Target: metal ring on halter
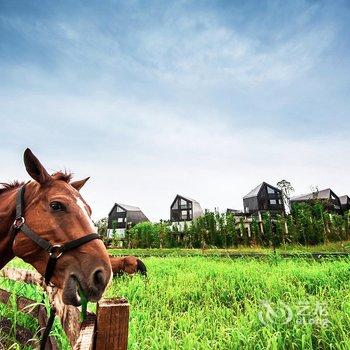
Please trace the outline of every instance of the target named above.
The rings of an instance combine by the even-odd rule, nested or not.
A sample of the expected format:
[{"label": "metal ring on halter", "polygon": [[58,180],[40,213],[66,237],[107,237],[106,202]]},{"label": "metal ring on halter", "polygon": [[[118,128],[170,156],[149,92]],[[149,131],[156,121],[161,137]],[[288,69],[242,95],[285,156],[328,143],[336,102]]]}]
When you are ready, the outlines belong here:
[{"label": "metal ring on halter", "polygon": [[51,258],[55,258],[57,259],[64,253],[61,251],[62,245],[58,244],[57,244],[52,246],[49,252],[49,254]]},{"label": "metal ring on halter", "polygon": [[22,227],[25,222],[25,218],[23,217],[17,217],[14,222],[13,225],[14,228],[16,229],[20,229],[21,225]]}]

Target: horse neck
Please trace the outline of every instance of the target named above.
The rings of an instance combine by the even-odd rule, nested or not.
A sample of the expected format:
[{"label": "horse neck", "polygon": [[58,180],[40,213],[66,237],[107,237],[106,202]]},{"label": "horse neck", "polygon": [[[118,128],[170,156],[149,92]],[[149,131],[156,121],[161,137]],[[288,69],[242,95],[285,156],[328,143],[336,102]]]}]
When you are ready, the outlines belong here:
[{"label": "horse neck", "polygon": [[0,269],[8,263],[14,256],[11,245],[11,239],[9,233],[10,229],[15,217],[16,197],[17,189],[11,189],[0,195]]}]

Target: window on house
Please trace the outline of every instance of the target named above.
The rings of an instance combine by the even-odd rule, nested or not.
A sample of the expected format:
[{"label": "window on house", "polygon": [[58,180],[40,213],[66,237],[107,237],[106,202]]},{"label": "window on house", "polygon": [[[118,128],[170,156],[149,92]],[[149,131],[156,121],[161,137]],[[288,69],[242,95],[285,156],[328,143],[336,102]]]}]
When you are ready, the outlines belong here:
[{"label": "window on house", "polygon": [[269,201],[271,205],[276,205],[277,203],[278,202],[274,199],[270,199]]},{"label": "window on house", "polygon": [[187,210],[182,210],[181,213],[181,217],[183,220],[187,220],[188,218],[188,214]]},{"label": "window on house", "polygon": [[188,202],[186,200],[182,199],[180,201],[180,205],[181,209],[189,207],[188,206]]},{"label": "window on house", "polygon": [[180,219],[180,215],[179,211],[173,211],[172,213],[172,217],[173,221],[179,221]]},{"label": "window on house", "polygon": [[267,188],[267,192],[270,194],[274,194],[275,192],[275,190],[268,186]]},{"label": "window on house", "polygon": [[121,223],[125,221],[125,218],[118,218],[118,223]]},{"label": "window on house", "polygon": [[121,207],[117,206],[117,212],[124,212],[124,211]]}]

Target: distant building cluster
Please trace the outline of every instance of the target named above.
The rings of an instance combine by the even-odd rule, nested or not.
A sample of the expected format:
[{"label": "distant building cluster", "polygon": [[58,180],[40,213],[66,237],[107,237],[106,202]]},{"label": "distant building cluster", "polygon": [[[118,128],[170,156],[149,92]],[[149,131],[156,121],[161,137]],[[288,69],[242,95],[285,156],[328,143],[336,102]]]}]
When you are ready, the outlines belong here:
[{"label": "distant building cluster", "polygon": [[[266,212],[273,214],[284,214],[286,211],[286,198],[284,198],[282,190],[265,182],[263,182],[243,197],[243,210],[232,209],[228,208],[226,213],[231,213],[235,216],[243,216],[248,219],[253,216],[257,216],[261,220],[261,213]],[[108,215],[108,236],[112,237],[113,234],[117,234],[121,238],[125,236],[125,230],[141,222],[150,221],[139,207],[117,203],[115,203]],[[337,213],[342,213],[350,209],[350,199],[348,195],[338,196],[330,188],[301,195],[290,198],[290,203],[308,203],[316,201],[324,202],[325,208],[329,211]],[[170,223],[176,223],[181,230],[185,222],[189,222],[203,215],[204,212],[197,200],[178,194],[175,197],[170,206],[170,215],[169,219]]]}]

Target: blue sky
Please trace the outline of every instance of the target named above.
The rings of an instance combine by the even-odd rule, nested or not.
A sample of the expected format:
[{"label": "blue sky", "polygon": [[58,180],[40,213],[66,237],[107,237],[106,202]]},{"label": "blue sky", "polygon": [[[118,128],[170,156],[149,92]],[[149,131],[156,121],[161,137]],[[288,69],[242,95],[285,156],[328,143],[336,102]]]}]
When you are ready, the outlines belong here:
[{"label": "blue sky", "polygon": [[0,156],[4,165],[1,170],[1,181],[27,177],[22,164],[22,152],[29,146],[50,170],[70,169],[79,177],[92,176],[83,194],[94,209],[94,218],[105,216],[115,201],[140,206],[151,219],[167,218],[170,203],[176,193],[194,197],[206,208],[242,208],[242,196],[264,180],[273,184],[284,177],[293,183],[297,194],[310,191],[310,186],[331,187],[339,194],[350,193],[350,167],[347,156],[349,150],[350,106],[350,6],[348,1],[93,1],[28,1],[0,0]]}]

